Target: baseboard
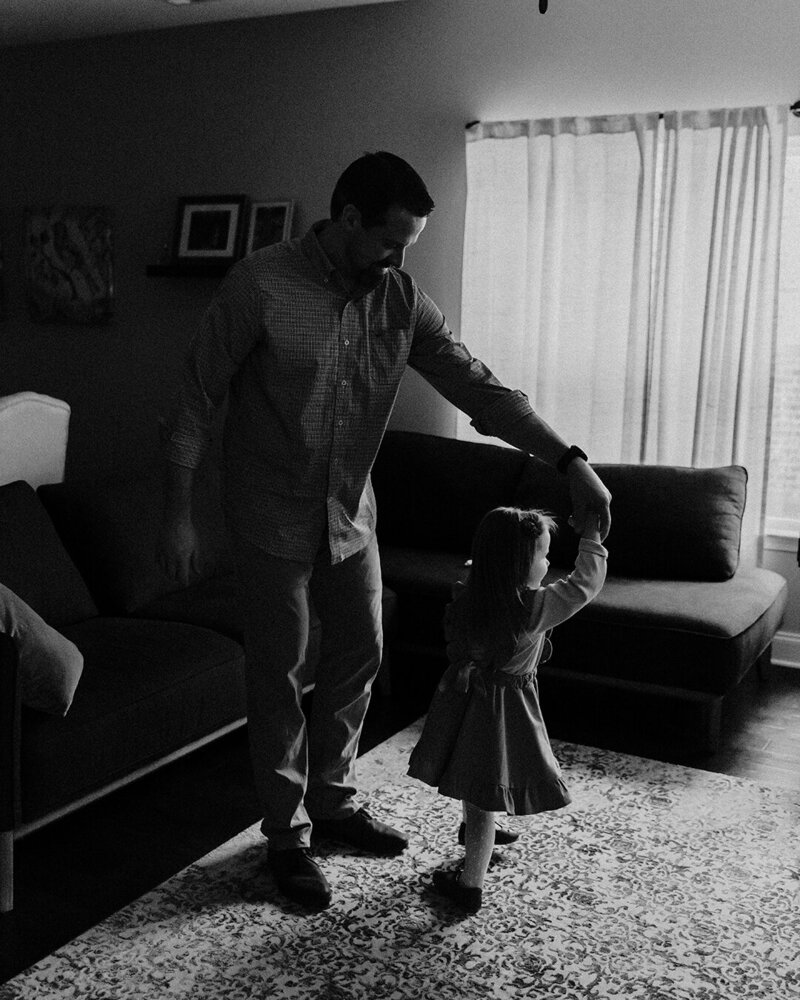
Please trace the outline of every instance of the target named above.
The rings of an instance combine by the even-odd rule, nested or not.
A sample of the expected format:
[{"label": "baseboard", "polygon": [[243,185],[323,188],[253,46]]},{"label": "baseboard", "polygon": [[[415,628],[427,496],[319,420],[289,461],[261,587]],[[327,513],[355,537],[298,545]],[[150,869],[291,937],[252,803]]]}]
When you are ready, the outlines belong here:
[{"label": "baseboard", "polygon": [[800,669],[800,633],[784,631],[778,631],[773,641],[771,662],[778,665]]}]

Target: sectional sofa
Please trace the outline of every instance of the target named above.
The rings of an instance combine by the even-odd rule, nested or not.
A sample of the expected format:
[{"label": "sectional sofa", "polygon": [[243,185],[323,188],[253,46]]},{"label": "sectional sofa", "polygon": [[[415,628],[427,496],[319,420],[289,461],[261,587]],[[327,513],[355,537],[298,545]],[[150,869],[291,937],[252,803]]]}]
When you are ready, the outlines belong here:
[{"label": "sectional sofa", "polygon": [[[18,643],[0,631],[0,909],[11,909],[15,838],[245,722],[242,628],[215,477],[209,473],[199,482],[195,510],[205,554],[202,571],[187,589],[164,578],[155,563],[155,543],[163,500],[160,474],[146,478],[64,482],[34,490],[22,481],[0,487],[0,581],[80,651],[84,667],[65,715],[24,704]],[[718,733],[721,701],[755,663],[766,660],[786,602],[786,582],[774,572],[738,566],[738,550],[747,474],[740,467],[700,470],[642,466],[598,466],[614,496],[608,579],[600,597],[555,632],[553,658],[540,672],[549,718],[583,698],[596,708],[607,731],[631,711],[648,726],[687,710],[678,739],[713,747]],[[445,664],[441,619],[451,586],[466,560],[473,531],[485,511],[503,503],[549,508],[564,525],[551,550],[551,575],[567,573],[578,544],[565,522],[571,508],[565,478],[516,450],[394,430],[386,435],[373,472],[384,583],[383,616],[391,697],[413,700],[422,712]],[[307,683],[312,685],[318,645],[318,627],[312,628]]]}]

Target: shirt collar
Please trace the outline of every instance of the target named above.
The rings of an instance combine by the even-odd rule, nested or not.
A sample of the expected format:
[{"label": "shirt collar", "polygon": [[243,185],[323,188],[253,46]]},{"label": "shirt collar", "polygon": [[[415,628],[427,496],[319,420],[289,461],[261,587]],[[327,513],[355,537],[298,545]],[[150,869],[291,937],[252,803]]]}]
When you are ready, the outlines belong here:
[{"label": "shirt collar", "polygon": [[323,249],[319,241],[318,234],[329,224],[329,220],[321,220],[313,224],[301,241],[303,252],[324,278],[329,279],[336,269]]},{"label": "shirt collar", "polygon": [[[327,284],[335,275],[338,283],[344,286],[339,272],[323,249],[318,237],[324,228],[330,224],[329,220],[322,220],[313,224],[301,241],[302,249],[309,260],[317,269]],[[373,293],[387,281],[392,272],[390,268],[374,286],[359,289],[355,297],[361,298]]]}]

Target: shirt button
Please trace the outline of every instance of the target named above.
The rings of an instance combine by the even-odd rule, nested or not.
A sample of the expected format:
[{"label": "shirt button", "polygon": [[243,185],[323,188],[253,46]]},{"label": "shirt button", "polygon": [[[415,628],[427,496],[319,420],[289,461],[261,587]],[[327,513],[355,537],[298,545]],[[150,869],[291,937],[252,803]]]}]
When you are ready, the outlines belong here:
[{"label": "shirt button", "polygon": [[350,342],[349,339],[345,339],[344,341],[344,345],[348,347]]},{"label": "shirt button", "polygon": [[343,387],[347,385],[347,380],[345,379],[343,379],[341,383]]}]

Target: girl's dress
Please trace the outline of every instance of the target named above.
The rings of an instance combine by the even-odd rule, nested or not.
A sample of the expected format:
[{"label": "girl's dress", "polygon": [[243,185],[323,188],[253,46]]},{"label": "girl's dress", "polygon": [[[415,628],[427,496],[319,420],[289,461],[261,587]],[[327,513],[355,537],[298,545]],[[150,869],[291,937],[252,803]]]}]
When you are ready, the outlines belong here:
[{"label": "girl's dress", "polygon": [[571,801],[548,737],[540,706],[536,673],[549,630],[570,617],[593,598],[602,587],[605,577],[607,551],[601,543],[581,538],[575,568],[567,578],[528,592],[524,597],[531,614],[511,656],[499,665],[490,653],[468,648],[459,622],[464,608],[459,598],[464,584],[456,584],[457,594],[445,613],[445,630],[449,665],[431,702],[421,737],[410,756],[408,774],[433,786],[443,795],[466,801],[486,811],[504,811],[511,815],[525,815],[561,808]]}]

